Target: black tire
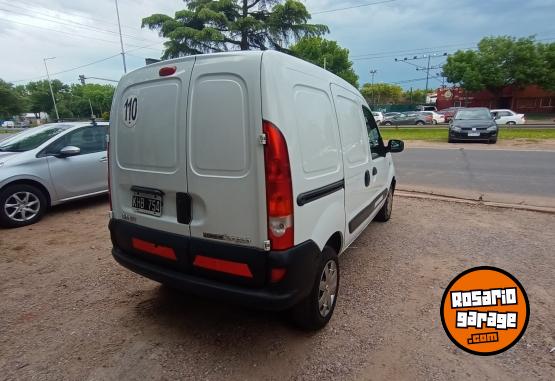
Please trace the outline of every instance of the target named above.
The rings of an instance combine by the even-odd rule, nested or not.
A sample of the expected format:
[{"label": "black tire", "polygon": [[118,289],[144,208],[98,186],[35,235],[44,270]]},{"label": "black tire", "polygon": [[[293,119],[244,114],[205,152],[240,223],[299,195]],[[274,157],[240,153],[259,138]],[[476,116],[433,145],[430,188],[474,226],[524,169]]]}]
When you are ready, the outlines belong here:
[{"label": "black tire", "polygon": [[387,222],[391,217],[393,202],[394,188],[395,187],[391,186],[387,194],[385,203],[377,214],[375,218],[376,221],[383,222]]},{"label": "black tire", "polygon": [[387,126],[391,126],[392,124],[393,123],[389,121],[386,121],[382,123]]},{"label": "black tire", "polygon": [[488,144],[496,144],[497,142],[497,138],[493,139],[490,139],[488,142]]},{"label": "black tire", "polygon": [[[25,226],[36,223],[41,219],[48,207],[46,195],[38,188],[34,186],[25,184],[16,184],[5,187],[0,193],[0,226],[9,228],[13,228]],[[29,195],[27,200],[25,205],[25,195]],[[10,218],[11,212],[16,212]],[[17,200],[22,200],[20,205]]]},{"label": "black tire", "polygon": [[517,124],[513,121],[510,121],[505,124],[510,125],[512,126]]},{"label": "black tire", "polygon": [[449,135],[448,138],[448,143],[454,143],[454,141]]},{"label": "black tire", "polygon": [[[301,329],[313,331],[321,329],[328,323],[332,316],[336,305],[339,288],[340,278],[340,274],[338,256],[334,249],[329,246],[325,246],[322,252],[313,285],[309,295],[290,310],[290,316],[295,324]],[[323,307],[325,314],[321,313],[319,299],[326,296],[320,289],[321,280],[325,277],[324,269],[329,266],[335,266],[335,294],[332,298],[332,306]],[[333,275],[330,279],[333,281]]]},{"label": "black tire", "polygon": [[425,122],[421,121],[418,121],[414,124],[419,125],[425,125]]},{"label": "black tire", "polygon": [[437,125],[438,124],[437,120],[433,120],[432,123],[433,125]]}]

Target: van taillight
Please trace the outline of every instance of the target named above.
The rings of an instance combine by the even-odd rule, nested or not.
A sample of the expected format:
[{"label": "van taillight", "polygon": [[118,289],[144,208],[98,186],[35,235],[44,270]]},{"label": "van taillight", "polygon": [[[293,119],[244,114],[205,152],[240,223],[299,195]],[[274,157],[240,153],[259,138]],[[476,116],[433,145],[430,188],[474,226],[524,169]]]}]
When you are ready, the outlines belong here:
[{"label": "van taillight", "polygon": [[292,247],[294,243],[293,204],[292,183],[290,165],[286,141],[279,129],[270,122],[263,121],[263,131],[266,137],[267,142],[264,149],[266,193],[268,220],[268,234],[271,244],[271,250],[284,250]]}]

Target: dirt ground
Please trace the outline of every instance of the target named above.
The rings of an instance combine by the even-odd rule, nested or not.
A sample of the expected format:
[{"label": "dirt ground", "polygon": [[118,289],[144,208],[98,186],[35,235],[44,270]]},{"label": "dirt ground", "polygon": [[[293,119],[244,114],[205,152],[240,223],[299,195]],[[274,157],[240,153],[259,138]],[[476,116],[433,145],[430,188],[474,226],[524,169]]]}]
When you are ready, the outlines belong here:
[{"label": "dirt ground", "polygon": [[470,144],[468,142],[448,143],[443,141],[405,140],[405,148],[419,148],[423,147],[442,148],[448,148],[457,149],[461,148],[468,149],[479,149],[494,150],[499,149],[522,150],[555,150],[555,139],[530,140],[530,139],[501,139],[494,145],[476,143]]},{"label": "dirt ground", "polygon": [[[555,308],[555,215],[524,211],[396,197],[393,218],[386,224],[373,223],[340,259],[342,275],[339,298],[334,317],[325,329],[316,333],[301,332],[292,327],[278,314],[249,310],[176,292],[121,268],[111,257],[107,225],[107,203],[104,198],[57,208],[36,226],[0,232],[0,379],[72,380],[269,379],[358,379],[362,380],[407,379],[437,380],[454,379],[555,379],[555,328],[553,323]],[[521,341],[507,352],[491,357],[474,356],[463,352],[450,342],[443,330],[439,315],[440,302],[444,288],[459,272],[478,265],[491,265],[503,268],[517,277],[526,289],[531,305],[531,317],[527,331]]]}]

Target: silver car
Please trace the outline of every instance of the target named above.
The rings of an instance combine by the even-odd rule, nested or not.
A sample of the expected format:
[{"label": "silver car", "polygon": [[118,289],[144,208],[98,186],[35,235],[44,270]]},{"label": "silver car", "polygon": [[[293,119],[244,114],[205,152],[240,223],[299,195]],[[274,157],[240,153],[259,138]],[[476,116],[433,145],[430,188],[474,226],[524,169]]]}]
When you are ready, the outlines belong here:
[{"label": "silver car", "polygon": [[25,131],[0,142],[0,227],[18,227],[36,223],[50,206],[85,197],[101,194],[108,192],[107,175],[107,146],[108,122],[73,122],[69,123],[48,124]]}]

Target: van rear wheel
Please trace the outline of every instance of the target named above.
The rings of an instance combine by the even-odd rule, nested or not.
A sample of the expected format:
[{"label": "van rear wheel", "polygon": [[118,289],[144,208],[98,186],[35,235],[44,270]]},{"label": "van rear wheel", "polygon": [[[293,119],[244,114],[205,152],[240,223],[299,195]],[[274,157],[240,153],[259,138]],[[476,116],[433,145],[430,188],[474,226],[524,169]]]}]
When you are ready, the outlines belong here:
[{"label": "van rear wheel", "polygon": [[334,249],[329,246],[325,246],[320,257],[318,269],[310,294],[303,300],[291,309],[291,317],[296,325],[305,330],[317,330],[322,328],[328,323],[332,316],[335,308],[338,294],[340,275],[338,257]]}]

